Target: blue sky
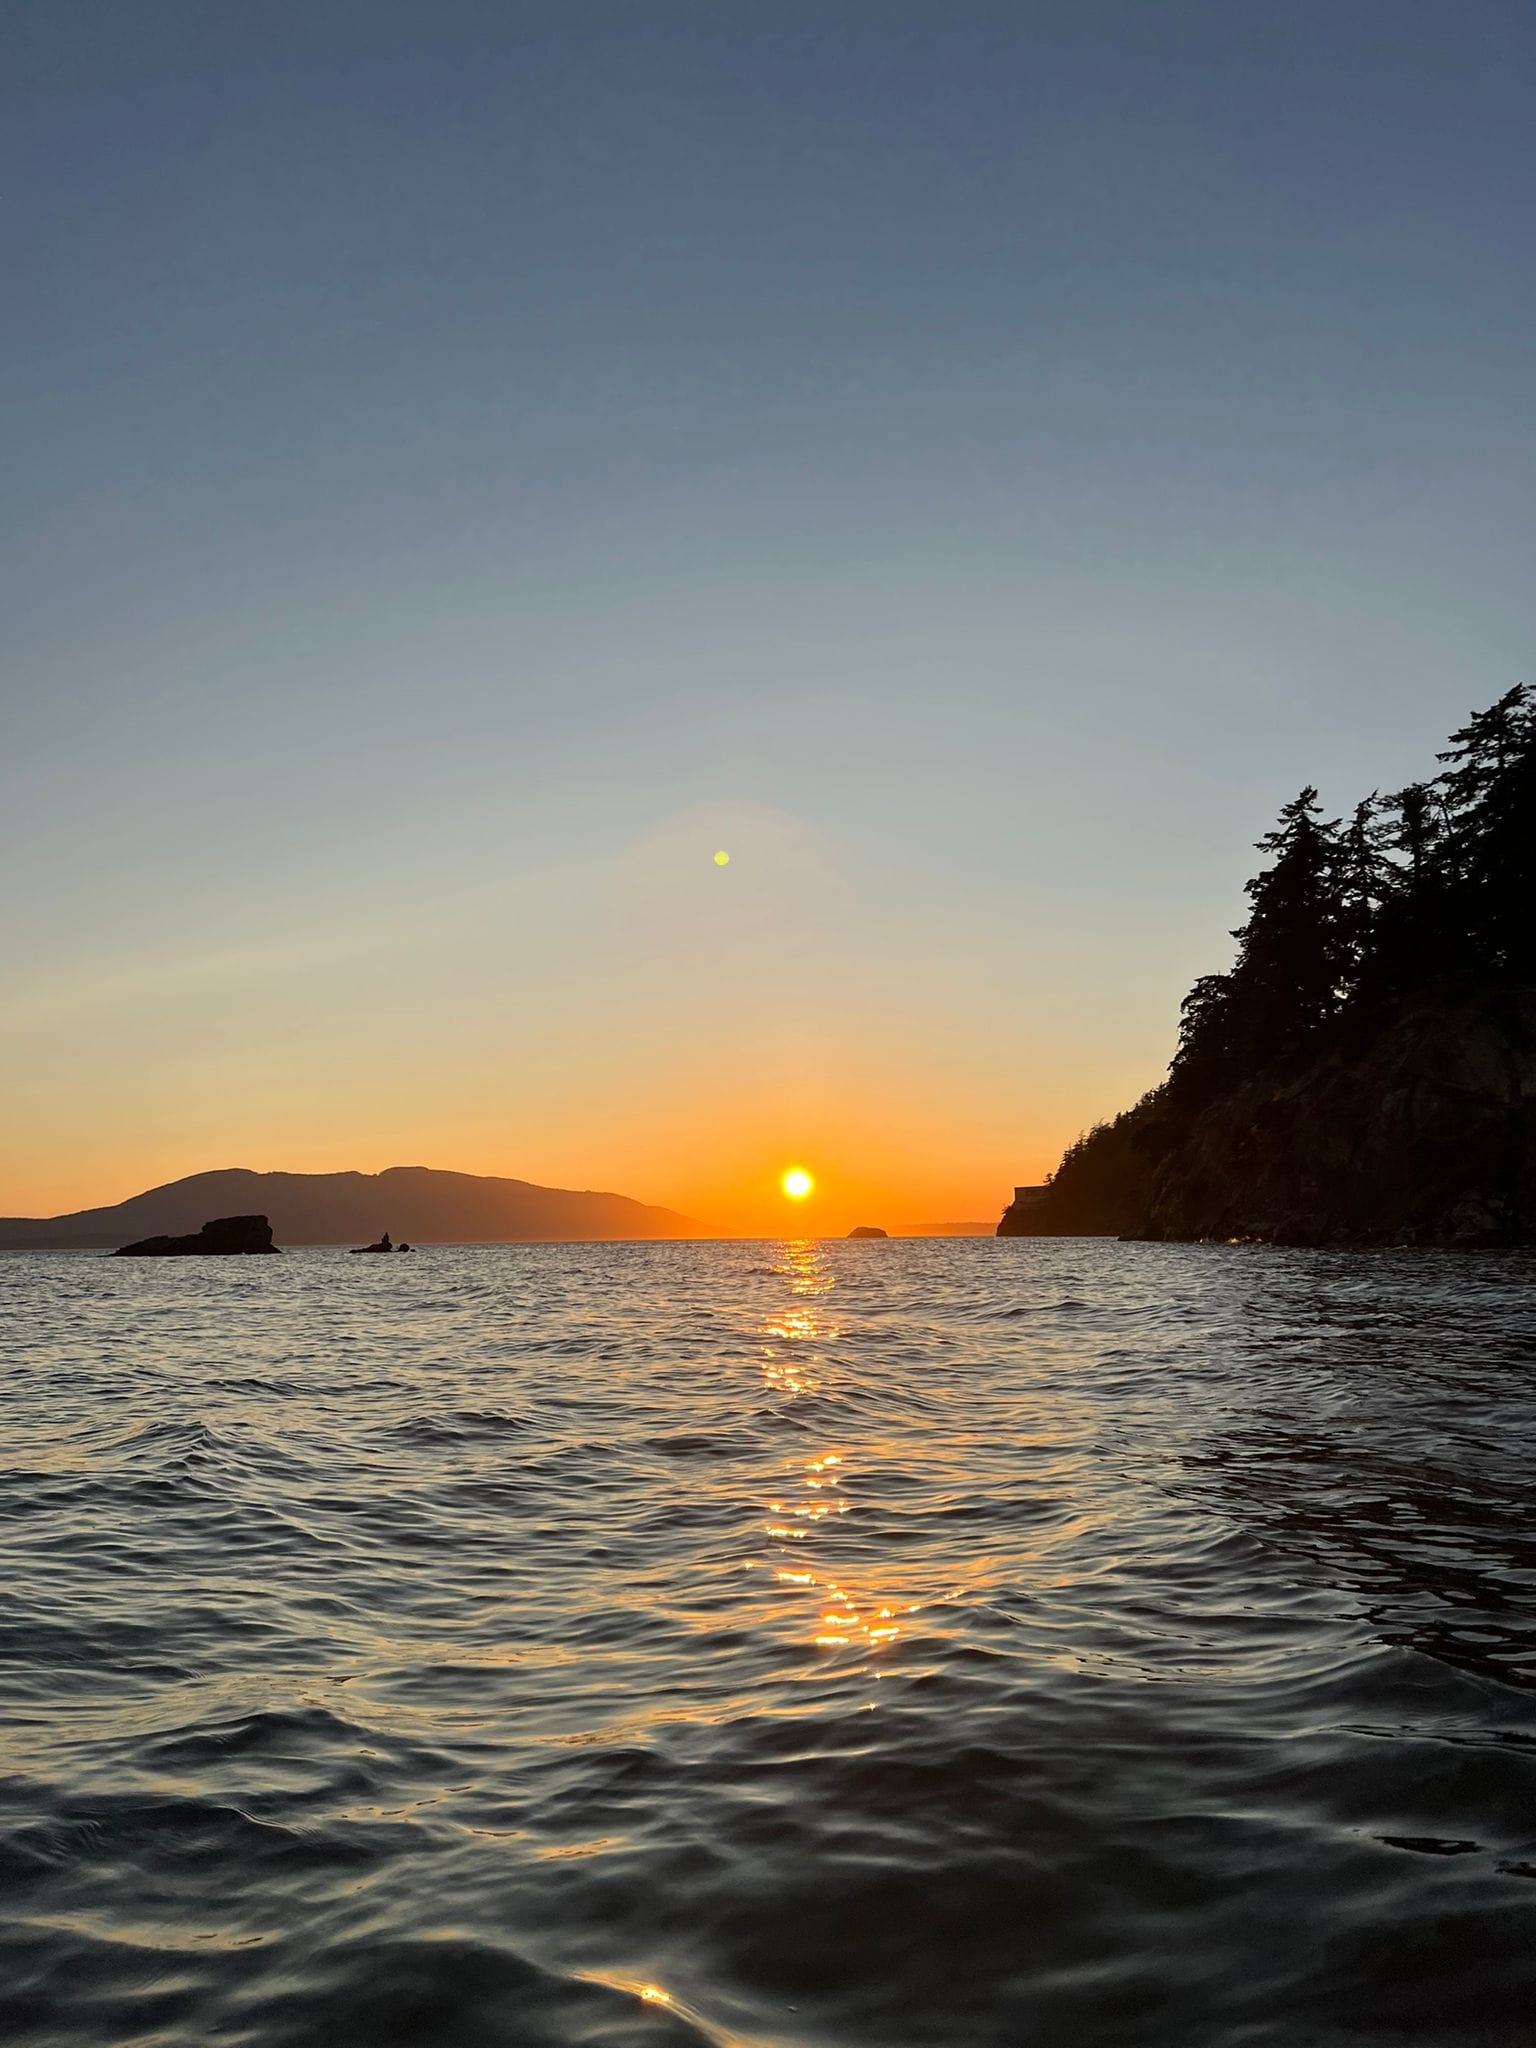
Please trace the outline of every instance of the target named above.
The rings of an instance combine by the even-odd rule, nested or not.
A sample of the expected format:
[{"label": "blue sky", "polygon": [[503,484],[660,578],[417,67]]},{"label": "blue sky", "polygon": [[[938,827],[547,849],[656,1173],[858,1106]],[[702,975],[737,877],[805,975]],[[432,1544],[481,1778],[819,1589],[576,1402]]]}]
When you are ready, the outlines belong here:
[{"label": "blue sky", "polygon": [[[7,460],[0,845],[7,875],[0,1118],[15,1131],[0,1208],[62,1208],[205,1165],[459,1165],[628,1191],[741,1218],[781,1152],[819,1148],[830,1183],[909,1218],[986,1214],[1078,1129],[1157,1079],[1188,980],[1224,962],[1254,839],[1304,779],[1337,807],[1422,771],[1447,728],[1531,672],[1536,15],[1516,4],[802,4],[85,6],[19,5],[4,28]],[[707,839],[745,833],[723,878]]]}]

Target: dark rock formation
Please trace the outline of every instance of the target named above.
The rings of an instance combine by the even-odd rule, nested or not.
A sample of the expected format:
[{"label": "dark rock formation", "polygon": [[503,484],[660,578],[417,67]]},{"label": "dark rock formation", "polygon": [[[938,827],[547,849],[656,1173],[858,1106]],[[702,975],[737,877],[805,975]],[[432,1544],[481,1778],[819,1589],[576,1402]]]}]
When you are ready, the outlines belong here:
[{"label": "dark rock formation", "polygon": [[885,1239],[890,1235],[885,1229],[874,1226],[857,1226],[848,1233],[849,1239]]},{"label": "dark rock formation", "polygon": [[1055,1230],[1042,1231],[1037,1225],[1048,1209],[1052,1188],[1050,1183],[1016,1186],[1013,1199],[997,1227],[997,1236],[1014,1236],[1044,1234],[1061,1234]]},{"label": "dark rock formation", "polygon": [[354,1255],[400,1252],[410,1252],[414,1249],[409,1243],[402,1241],[397,1247],[392,1242],[387,1230],[379,1240],[366,1246],[352,1248]]},{"label": "dark rock formation", "polygon": [[1237,1239],[1310,1246],[1410,1245],[1501,1246],[1536,1243],[1536,990],[1478,990],[1420,998],[1375,1017],[1361,1018],[1320,1059],[1287,1075],[1263,1075],[1186,1114],[1168,1092],[1159,1090],[1069,1153],[1040,1201],[1006,1213],[999,1235],[1117,1234],[1147,1240]]},{"label": "dark rock formation", "polygon": [[266,1215],[228,1216],[207,1222],[195,1234],[184,1236],[155,1236],[119,1247],[116,1256],[222,1256],[278,1253]]},{"label": "dark rock formation", "polygon": [[1220,1098],[1197,1116],[1148,1178],[1132,1234],[1148,1238],[1249,1238],[1294,1245],[1363,1244],[1510,1245],[1536,1243],[1536,993],[1412,1004],[1362,1043],[1340,1047],[1291,1081],[1255,1085]]},{"label": "dark rock formation", "polygon": [[1127,1128],[1138,1114],[1133,1111],[1094,1133],[1091,1153],[1077,1162],[1076,1172],[1059,1172],[1055,1179],[1037,1188],[1019,1188],[996,1228],[997,1236],[1121,1235],[1140,1219],[1144,1177],[1143,1162],[1129,1154]]}]

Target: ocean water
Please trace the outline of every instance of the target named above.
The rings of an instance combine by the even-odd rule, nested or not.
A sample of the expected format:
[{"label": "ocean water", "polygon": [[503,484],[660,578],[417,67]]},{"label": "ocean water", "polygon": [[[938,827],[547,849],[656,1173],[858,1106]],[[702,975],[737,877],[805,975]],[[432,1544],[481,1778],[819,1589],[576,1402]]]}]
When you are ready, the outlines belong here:
[{"label": "ocean water", "polygon": [[1536,2037],[1536,1261],[1529,1257],[965,1241],[438,1248],[387,1261],[311,1249],[268,1260],[136,1262],[63,1254],[0,1258],[5,1464],[0,1513],[0,2037],[12,2048],[393,2048],[594,2048],[962,2048],[1430,2043],[1527,2048]]}]

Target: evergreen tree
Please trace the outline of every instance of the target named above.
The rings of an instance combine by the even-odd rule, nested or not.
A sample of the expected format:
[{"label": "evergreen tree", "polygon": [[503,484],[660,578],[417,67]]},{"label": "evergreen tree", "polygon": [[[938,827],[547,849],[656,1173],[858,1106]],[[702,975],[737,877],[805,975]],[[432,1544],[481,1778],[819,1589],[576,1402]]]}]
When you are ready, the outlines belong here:
[{"label": "evergreen tree", "polygon": [[1413,989],[1475,977],[1516,980],[1536,972],[1530,929],[1536,877],[1536,719],[1526,686],[1517,686],[1455,732],[1438,757],[1446,769],[1433,784],[1413,783],[1388,800],[1394,816],[1387,842],[1396,857],[1394,883],[1377,914],[1368,983],[1373,994],[1404,995]]},{"label": "evergreen tree", "polygon": [[1447,768],[1440,781],[1453,860],[1446,864],[1447,929],[1456,936],[1456,965],[1490,971],[1502,979],[1530,972],[1533,958],[1530,926],[1536,914],[1532,891],[1536,881],[1536,718],[1526,686],[1518,685],[1451,735],[1451,745],[1437,757]]},{"label": "evergreen tree", "polygon": [[1339,934],[1347,998],[1354,998],[1368,983],[1380,909],[1393,892],[1395,877],[1384,848],[1378,794],[1374,792],[1358,805],[1337,846],[1337,882],[1339,897]]},{"label": "evergreen tree", "polygon": [[1281,811],[1276,829],[1258,842],[1258,849],[1274,856],[1270,866],[1245,886],[1253,907],[1247,924],[1232,934],[1239,940],[1239,955],[1233,973],[1234,1047],[1243,1064],[1253,1069],[1290,1061],[1310,1051],[1338,1011],[1347,982],[1349,964],[1339,883],[1339,845],[1337,823],[1321,823],[1316,788],[1309,786]]},{"label": "evergreen tree", "polygon": [[1403,857],[1403,875],[1409,896],[1425,894],[1430,886],[1435,853],[1442,837],[1441,817],[1431,785],[1422,782],[1409,785],[1385,799],[1394,819],[1386,844]]},{"label": "evergreen tree", "polygon": [[1516,685],[1487,710],[1474,714],[1467,724],[1450,735],[1450,746],[1435,756],[1442,763],[1451,764],[1439,780],[1448,797],[1448,808],[1455,817],[1475,821],[1508,772],[1521,749],[1530,720],[1526,685]]},{"label": "evergreen tree", "polygon": [[1178,1049],[1170,1066],[1169,1083],[1172,1099],[1181,1107],[1193,1107],[1214,1097],[1240,1078],[1240,1049],[1234,1039],[1234,986],[1231,974],[1207,975],[1197,980],[1181,1004]]},{"label": "evergreen tree", "polygon": [[1361,973],[1361,994],[1367,998],[1382,999],[1398,995],[1434,976],[1445,956],[1446,891],[1445,830],[1442,810],[1433,785],[1416,781],[1384,799],[1382,845],[1391,856],[1383,875],[1385,892],[1374,921],[1370,951]]}]

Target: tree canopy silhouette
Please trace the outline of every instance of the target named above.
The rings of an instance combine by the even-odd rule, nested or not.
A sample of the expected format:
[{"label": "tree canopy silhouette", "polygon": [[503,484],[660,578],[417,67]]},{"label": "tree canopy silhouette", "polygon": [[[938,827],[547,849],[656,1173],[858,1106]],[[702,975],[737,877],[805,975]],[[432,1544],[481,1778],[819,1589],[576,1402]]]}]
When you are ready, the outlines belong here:
[{"label": "tree canopy silhouette", "polygon": [[1297,1071],[1421,995],[1536,986],[1536,698],[1521,683],[1450,735],[1437,774],[1383,797],[1372,791],[1342,823],[1325,819],[1310,784],[1282,808],[1274,828],[1256,844],[1267,861],[1245,886],[1250,908],[1230,969],[1199,978],[1182,1001],[1178,1045],[1166,1081],[1110,1123],[1098,1125],[1069,1147],[1051,1180],[1052,1228],[1119,1228],[1134,1182],[1171,1151],[1204,1107],[1252,1082]]},{"label": "tree canopy silhouette", "polygon": [[1282,809],[1275,829],[1257,843],[1271,862],[1245,886],[1252,906],[1231,971],[1198,980],[1183,1003],[1179,1048],[1170,1070],[1170,1089],[1181,1102],[1203,1101],[1246,1078],[1313,1057],[1338,1025],[1368,1005],[1465,978],[1524,984],[1536,967],[1536,706],[1526,685],[1518,685],[1452,735],[1439,777],[1358,803],[1346,827],[1323,820],[1310,785]]}]

